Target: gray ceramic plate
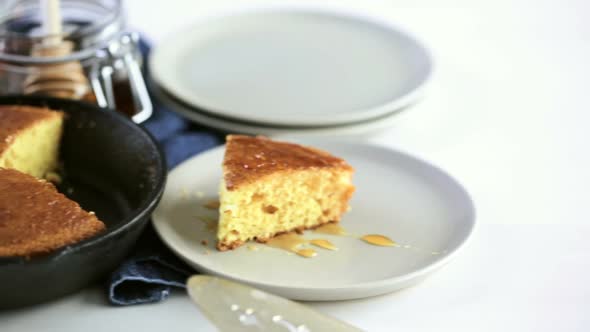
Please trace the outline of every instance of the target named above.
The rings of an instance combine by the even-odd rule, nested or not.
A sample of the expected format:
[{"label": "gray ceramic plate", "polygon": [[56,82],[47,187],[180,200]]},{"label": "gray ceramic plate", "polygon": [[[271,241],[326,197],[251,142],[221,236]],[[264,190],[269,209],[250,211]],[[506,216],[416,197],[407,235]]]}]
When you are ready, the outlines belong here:
[{"label": "gray ceramic plate", "polygon": [[316,136],[349,137],[353,136],[357,137],[374,135],[393,126],[398,119],[398,113],[409,108],[401,108],[381,117],[365,121],[349,124],[320,127],[282,127],[261,125],[253,123],[236,121],[221,117],[213,116],[196,108],[193,108],[167,93],[161,88],[156,86],[155,82],[150,82],[150,92],[162,103],[171,109],[182,114],[189,119],[196,122],[222,131],[228,133],[240,133],[252,135],[278,136],[303,137]]},{"label": "gray ceramic plate", "polygon": [[356,123],[384,116],[418,100],[431,76],[433,66],[431,57],[425,47],[406,31],[383,19],[349,11],[300,6],[284,6],[275,8],[244,10],[206,19],[167,38],[156,47],[150,61],[150,70],[156,82],[177,98],[212,115],[266,125],[318,127]]},{"label": "gray ceramic plate", "polygon": [[[224,149],[220,147],[190,159],[172,171],[161,203],[152,216],[157,231],[167,245],[180,257],[198,270],[243,282],[288,298],[302,300],[338,300],[360,298],[386,293],[414,284],[449,261],[472,233],[475,220],[474,206],[468,194],[453,178],[434,166],[405,154],[377,146],[319,139],[300,140],[300,142],[327,150],[347,160],[356,170],[354,180],[357,190],[351,202],[352,210],[343,217],[342,224],[352,235],[377,234],[386,235],[398,243],[399,247],[380,247],[368,245],[357,238],[314,234],[309,231],[304,234],[308,238],[327,238],[340,249],[336,252],[318,249],[318,256],[308,259],[259,244],[253,244],[258,250],[251,250],[252,243],[228,252],[219,252],[214,249],[216,212],[202,207],[206,202],[216,198]],[[201,240],[207,240],[208,246],[202,246]]]}]

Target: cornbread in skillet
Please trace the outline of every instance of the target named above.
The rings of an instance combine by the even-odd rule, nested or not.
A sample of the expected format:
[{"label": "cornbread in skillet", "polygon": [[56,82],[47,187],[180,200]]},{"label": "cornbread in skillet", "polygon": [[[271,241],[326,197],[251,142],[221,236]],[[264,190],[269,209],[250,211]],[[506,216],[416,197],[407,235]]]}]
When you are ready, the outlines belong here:
[{"label": "cornbread in skillet", "polygon": [[59,143],[61,139],[64,113],[39,107],[10,105],[0,105],[0,167],[12,168],[39,178],[43,178],[50,172],[54,171],[58,163]]},{"label": "cornbread in skillet", "polygon": [[226,147],[223,165],[223,176],[220,186],[220,216],[217,237],[217,248],[222,251],[235,248],[250,240],[265,242],[272,237],[282,233],[314,228],[326,223],[339,222],[341,215],[349,209],[348,203],[354,191],[351,181],[354,170],[347,162],[321,150],[285,142],[274,141],[264,137],[229,135],[226,140]]},{"label": "cornbread in skillet", "polygon": [[97,234],[105,229],[105,225],[92,213],[86,212],[76,203],[57,191],[53,184],[13,169],[0,168],[0,257],[19,256],[34,256],[48,253],[63,246],[73,244]]}]

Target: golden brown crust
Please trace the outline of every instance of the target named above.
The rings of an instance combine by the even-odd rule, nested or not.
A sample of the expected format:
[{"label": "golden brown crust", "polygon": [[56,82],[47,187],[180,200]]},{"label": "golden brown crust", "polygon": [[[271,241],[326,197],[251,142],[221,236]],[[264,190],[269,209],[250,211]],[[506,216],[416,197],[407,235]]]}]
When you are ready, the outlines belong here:
[{"label": "golden brown crust", "polygon": [[226,139],[226,150],[223,165],[223,173],[227,189],[232,190],[243,184],[258,180],[262,177],[276,172],[314,168],[339,168],[352,170],[351,166],[343,160],[321,150],[292,143],[274,141],[262,136],[257,137],[238,135],[228,135]]},{"label": "golden brown crust", "polygon": [[57,117],[63,117],[63,113],[58,111],[53,111],[47,108],[29,106],[9,105],[0,105],[0,155],[8,148],[16,136],[23,130],[28,128],[38,122]]},{"label": "golden brown crust", "polygon": [[13,256],[32,256],[48,253],[63,246],[75,243],[92,236],[104,230],[106,226],[92,213],[86,212],[75,202],[67,198],[56,190],[54,186],[50,183],[12,169],[6,169],[0,168],[0,257]]}]

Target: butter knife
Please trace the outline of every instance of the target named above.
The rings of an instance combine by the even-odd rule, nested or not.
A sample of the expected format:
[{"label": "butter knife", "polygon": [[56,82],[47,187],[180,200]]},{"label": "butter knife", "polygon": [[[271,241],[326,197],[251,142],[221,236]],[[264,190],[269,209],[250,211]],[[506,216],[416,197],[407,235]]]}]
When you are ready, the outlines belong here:
[{"label": "butter knife", "polygon": [[266,292],[238,283],[221,278],[203,275],[196,275],[189,278],[187,282],[187,287],[189,295],[208,319],[222,331],[257,331],[280,332],[305,332],[330,331],[357,332],[361,330],[348,324],[314,310],[306,306]]}]

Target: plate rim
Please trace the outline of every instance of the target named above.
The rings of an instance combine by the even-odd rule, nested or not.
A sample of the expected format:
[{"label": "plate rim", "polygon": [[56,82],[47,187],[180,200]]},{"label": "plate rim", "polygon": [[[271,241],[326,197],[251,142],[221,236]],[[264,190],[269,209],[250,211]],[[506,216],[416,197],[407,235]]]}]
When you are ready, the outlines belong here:
[{"label": "plate rim", "polygon": [[[164,38],[162,43],[155,47],[148,60],[148,67],[154,81],[171,95],[190,106],[200,109],[201,113],[211,116],[220,116],[234,121],[253,122],[268,126],[296,126],[310,128],[343,125],[349,125],[378,118],[419,101],[431,84],[436,66],[432,52],[424,41],[415,34],[386,18],[375,14],[323,4],[273,4],[253,6],[243,6],[237,9],[220,11],[197,20],[188,25],[183,26]],[[355,21],[359,24],[367,24],[379,27],[395,35],[400,36],[419,49],[425,64],[424,74],[417,83],[407,92],[397,97],[364,109],[356,110],[351,114],[341,115],[329,114],[324,116],[304,118],[285,115],[271,119],[255,114],[249,114],[245,116],[216,106],[183,85],[174,74],[169,60],[173,54],[172,48],[165,46],[177,43],[189,32],[194,33],[201,26],[221,19],[247,17],[253,15],[286,14],[320,15]]]},{"label": "plate rim", "polygon": [[[454,249],[433,262],[413,271],[400,276],[336,286],[295,286],[286,284],[270,283],[247,279],[211,269],[192,260],[177,249],[173,244],[169,243],[160,227],[162,222],[157,221],[160,207],[153,212],[152,223],[156,232],[166,246],[185,262],[200,271],[263,288],[277,288],[294,291],[332,292],[342,290],[357,290],[378,288],[400,283],[425,276],[445,265],[455,257],[465,247],[474,234],[477,223],[477,213],[475,204],[472,197],[466,189],[457,179],[441,168],[423,158],[412,155],[406,152],[375,144],[344,141],[340,140],[329,139],[324,141],[364,148],[369,147],[395,154],[426,166],[443,176],[458,189],[465,200],[465,206],[467,210],[466,218],[469,222],[467,232]],[[183,165],[187,165],[207,155],[219,154],[226,146],[222,145],[194,156],[183,162],[170,172],[169,179],[175,178],[175,172]],[[163,198],[166,194],[165,190]]]},{"label": "plate rim", "polygon": [[212,127],[225,132],[231,133],[235,132],[256,135],[281,136],[285,135],[292,136],[340,136],[345,135],[349,136],[362,135],[366,135],[378,133],[393,126],[398,119],[398,115],[409,110],[414,104],[408,105],[377,118],[355,123],[332,126],[300,128],[302,127],[276,127],[256,124],[238,121],[234,121],[202,112],[198,109],[193,108],[189,105],[169,94],[154,81],[148,79],[148,84],[152,93],[156,99],[174,111],[196,123]]}]

